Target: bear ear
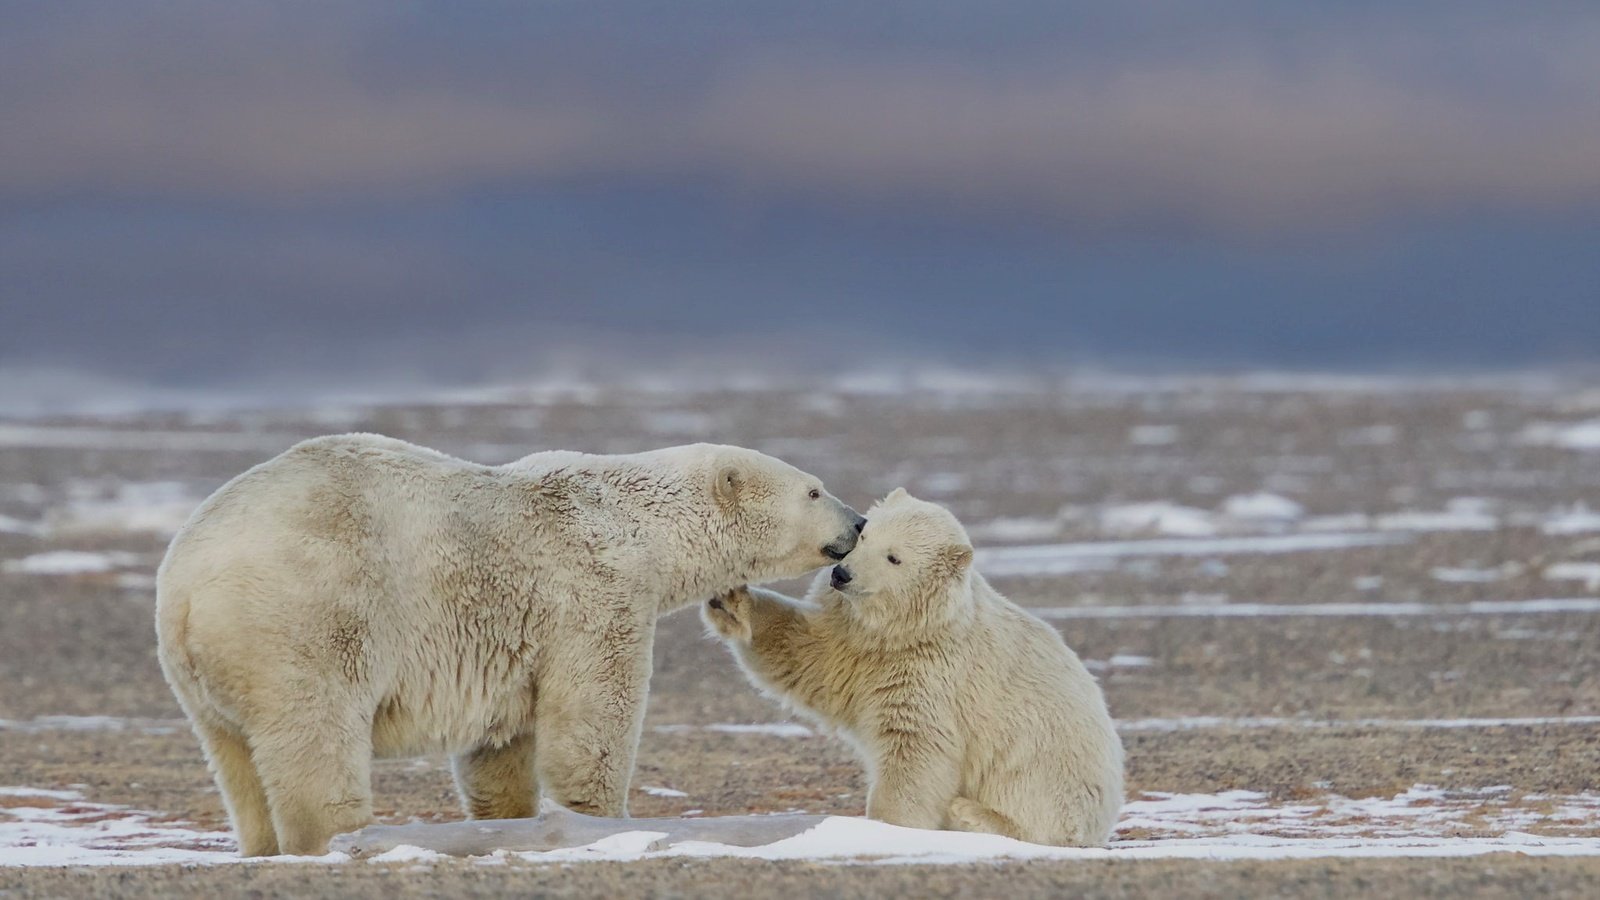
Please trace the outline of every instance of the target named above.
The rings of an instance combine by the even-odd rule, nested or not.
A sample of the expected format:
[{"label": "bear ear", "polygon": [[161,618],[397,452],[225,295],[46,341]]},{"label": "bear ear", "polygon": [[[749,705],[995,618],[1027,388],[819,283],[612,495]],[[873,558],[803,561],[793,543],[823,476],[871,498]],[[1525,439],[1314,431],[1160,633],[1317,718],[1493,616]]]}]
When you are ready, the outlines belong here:
[{"label": "bear ear", "polygon": [[974,556],[974,551],[972,547],[967,545],[950,545],[940,555],[940,561],[952,577],[958,577],[964,574],[971,564]]},{"label": "bear ear", "polygon": [[881,503],[886,504],[892,503],[909,498],[910,495],[903,486],[896,488],[883,498]]},{"label": "bear ear", "polygon": [[718,469],[713,486],[713,493],[718,505],[726,509],[731,509],[737,506],[739,497],[745,481],[745,474],[735,465],[726,465]]}]

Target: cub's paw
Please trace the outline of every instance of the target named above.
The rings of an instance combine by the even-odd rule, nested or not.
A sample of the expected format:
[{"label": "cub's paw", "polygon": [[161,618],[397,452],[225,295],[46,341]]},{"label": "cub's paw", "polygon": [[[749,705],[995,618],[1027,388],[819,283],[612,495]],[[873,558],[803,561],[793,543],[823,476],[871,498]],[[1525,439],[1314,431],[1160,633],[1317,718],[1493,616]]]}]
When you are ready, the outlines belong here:
[{"label": "cub's paw", "polygon": [[751,638],[750,612],[754,601],[746,588],[740,587],[706,601],[702,609],[702,618],[710,630],[724,639],[748,642]]}]

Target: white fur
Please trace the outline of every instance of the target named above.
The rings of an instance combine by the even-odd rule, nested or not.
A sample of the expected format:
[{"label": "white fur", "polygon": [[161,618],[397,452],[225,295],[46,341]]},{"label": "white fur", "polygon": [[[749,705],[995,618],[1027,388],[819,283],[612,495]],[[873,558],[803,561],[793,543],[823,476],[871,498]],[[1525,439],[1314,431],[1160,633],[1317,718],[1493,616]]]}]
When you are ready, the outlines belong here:
[{"label": "white fur", "polygon": [[852,578],[840,591],[831,587],[828,572],[820,574],[804,602],[763,590],[740,588],[708,602],[701,614],[729,645],[748,676],[765,690],[848,739],[863,757],[871,783],[866,812],[874,818],[905,826],[992,832],[1043,844],[1097,846],[1107,841],[1123,801],[1123,751],[1098,685],[1053,628],[1008,601],[970,568],[972,548],[964,530],[946,510],[896,491],[869,512],[866,531],[843,565]]},{"label": "white fur", "polygon": [[464,805],[474,817],[532,816],[542,787],[566,806],[597,815],[622,816],[645,703],[656,617],[745,581],[792,577],[827,563],[824,546],[849,549],[859,516],[825,492],[816,478],[752,450],[699,444],[619,457],[547,452],[501,467],[480,466],[394,439],[360,434],[311,439],[232,480],[204,503],[174,540],[158,573],[157,621],[162,668],[201,739],[245,854],[323,853],[330,837],[371,820],[370,759],[436,752],[452,753]]}]

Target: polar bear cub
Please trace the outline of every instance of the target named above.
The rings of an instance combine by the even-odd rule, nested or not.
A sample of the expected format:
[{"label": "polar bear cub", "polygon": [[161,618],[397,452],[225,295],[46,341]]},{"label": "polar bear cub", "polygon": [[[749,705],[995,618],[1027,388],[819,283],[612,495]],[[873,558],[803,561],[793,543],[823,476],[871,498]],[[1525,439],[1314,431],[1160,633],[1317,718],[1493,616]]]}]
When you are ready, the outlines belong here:
[{"label": "polar bear cub", "polygon": [[962,526],[947,510],[897,490],[871,509],[857,546],[841,564],[818,576],[804,602],[764,590],[741,587],[706,602],[702,618],[728,644],[747,675],[765,691],[850,740],[863,758],[870,778],[867,815],[897,825],[997,833],[1040,844],[1098,846],[1107,842],[1123,801],[1123,751],[1098,685],[1054,629],[1007,600],[971,567],[973,548]]}]

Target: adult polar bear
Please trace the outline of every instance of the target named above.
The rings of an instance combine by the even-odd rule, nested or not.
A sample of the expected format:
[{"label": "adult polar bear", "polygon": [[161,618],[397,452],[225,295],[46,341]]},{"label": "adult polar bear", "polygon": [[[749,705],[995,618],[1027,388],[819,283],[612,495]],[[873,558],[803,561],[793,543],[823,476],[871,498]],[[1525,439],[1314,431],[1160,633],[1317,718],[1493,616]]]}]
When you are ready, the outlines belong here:
[{"label": "adult polar bear", "polygon": [[741,584],[800,575],[852,550],[864,520],[803,471],[749,449],[701,444],[615,457],[552,451],[499,467],[477,465],[382,435],[353,434],[310,439],[235,478],[203,503],[173,541],[157,575],[157,625],[161,666],[203,745],[245,855],[322,854],[332,836],[371,821],[370,759],[441,751],[452,755],[464,807],[477,818],[527,817],[536,811],[540,784],[561,804],[591,814],[623,816],[650,675],[656,617]]}]

